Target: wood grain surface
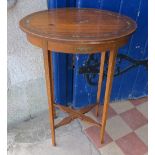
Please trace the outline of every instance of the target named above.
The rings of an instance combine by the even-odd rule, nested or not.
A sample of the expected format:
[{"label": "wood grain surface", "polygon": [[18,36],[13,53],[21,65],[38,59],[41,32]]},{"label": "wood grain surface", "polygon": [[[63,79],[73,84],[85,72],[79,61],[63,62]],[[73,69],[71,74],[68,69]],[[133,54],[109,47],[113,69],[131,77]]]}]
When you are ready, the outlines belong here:
[{"label": "wood grain surface", "polygon": [[47,10],[36,12],[25,17],[20,21],[20,26],[22,30],[29,34],[33,35],[37,37],[42,37],[55,41],[59,41],[79,43],[87,43],[91,44],[96,43],[101,43],[105,41],[115,40],[118,39],[129,36],[130,35],[134,32],[136,28],[136,24],[131,18],[124,16],[118,14],[113,12],[102,10],[95,9],[73,8],[58,8],[60,9]]}]

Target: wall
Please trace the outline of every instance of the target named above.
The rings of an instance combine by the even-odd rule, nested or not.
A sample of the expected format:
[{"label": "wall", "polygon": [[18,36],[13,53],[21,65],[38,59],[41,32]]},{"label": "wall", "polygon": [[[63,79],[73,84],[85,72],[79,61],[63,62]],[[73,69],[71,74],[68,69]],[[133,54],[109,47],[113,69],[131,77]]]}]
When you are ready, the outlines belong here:
[{"label": "wall", "polygon": [[8,37],[8,90],[8,125],[13,123],[32,118],[37,114],[46,109],[47,109],[47,99],[45,87],[44,72],[43,65],[42,50],[34,46],[27,42],[25,34],[19,29],[19,20],[23,17],[33,12],[45,9],[47,8],[47,0],[18,0],[16,4],[12,7],[8,9],[8,25],[7,29]]}]

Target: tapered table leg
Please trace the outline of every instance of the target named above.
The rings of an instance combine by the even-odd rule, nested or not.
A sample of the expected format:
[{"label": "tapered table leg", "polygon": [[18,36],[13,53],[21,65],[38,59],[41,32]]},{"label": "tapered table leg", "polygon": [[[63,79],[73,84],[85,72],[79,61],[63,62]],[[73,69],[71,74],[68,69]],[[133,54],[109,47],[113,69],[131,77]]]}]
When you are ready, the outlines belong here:
[{"label": "tapered table leg", "polygon": [[98,85],[97,98],[96,114],[97,117],[98,115],[98,110],[100,101],[100,97],[102,84],[103,79],[104,65],[106,51],[101,53],[100,67],[99,76]]},{"label": "tapered table leg", "polygon": [[106,87],[104,100],[103,111],[101,125],[101,127],[100,138],[102,144],[104,141],[104,137],[106,122],[107,118],[108,108],[110,97],[112,85],[113,78],[114,72],[115,63],[117,52],[116,50],[112,50],[111,52],[110,50],[110,55],[108,65],[108,70],[106,83]]},{"label": "tapered table leg", "polygon": [[55,135],[54,120],[54,102],[53,104],[54,99],[53,86],[53,78],[52,63],[51,53],[52,52],[48,51],[48,43],[45,39],[45,41],[43,41],[43,51],[44,63],[45,73],[46,85],[48,100],[49,113],[50,123],[51,130],[52,140],[52,144],[55,145],[56,145],[55,140]]}]

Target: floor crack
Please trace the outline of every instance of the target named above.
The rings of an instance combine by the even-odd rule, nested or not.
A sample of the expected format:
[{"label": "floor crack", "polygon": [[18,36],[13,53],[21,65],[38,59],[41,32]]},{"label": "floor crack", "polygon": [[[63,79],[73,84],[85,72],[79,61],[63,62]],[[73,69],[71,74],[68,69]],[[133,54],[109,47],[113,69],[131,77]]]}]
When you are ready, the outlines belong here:
[{"label": "floor crack", "polygon": [[93,154],[92,149],[92,145],[96,151],[97,151],[99,155],[101,155],[101,153],[95,146],[91,141],[86,135],[84,131],[83,130],[82,126],[79,119],[77,119],[78,125],[79,123],[80,130],[83,134],[88,140],[89,142],[89,146],[91,150],[91,155],[93,155],[92,152]]}]

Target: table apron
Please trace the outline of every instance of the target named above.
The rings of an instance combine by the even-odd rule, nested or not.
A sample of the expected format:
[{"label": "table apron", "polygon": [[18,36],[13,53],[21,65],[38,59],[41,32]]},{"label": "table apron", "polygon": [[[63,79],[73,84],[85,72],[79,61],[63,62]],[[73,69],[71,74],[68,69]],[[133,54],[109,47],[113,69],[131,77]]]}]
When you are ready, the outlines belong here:
[{"label": "table apron", "polygon": [[[47,39],[48,43],[48,50],[58,52],[64,53],[79,54],[83,54],[100,53],[98,52],[106,51],[110,50],[117,49],[124,45],[128,42],[128,38],[130,37],[127,37],[120,39],[116,41],[109,41],[101,43],[87,44],[80,44],[64,42],[58,42],[52,41]],[[30,43],[41,48],[43,48],[43,42],[45,39],[31,35],[27,34],[27,38]]]}]

